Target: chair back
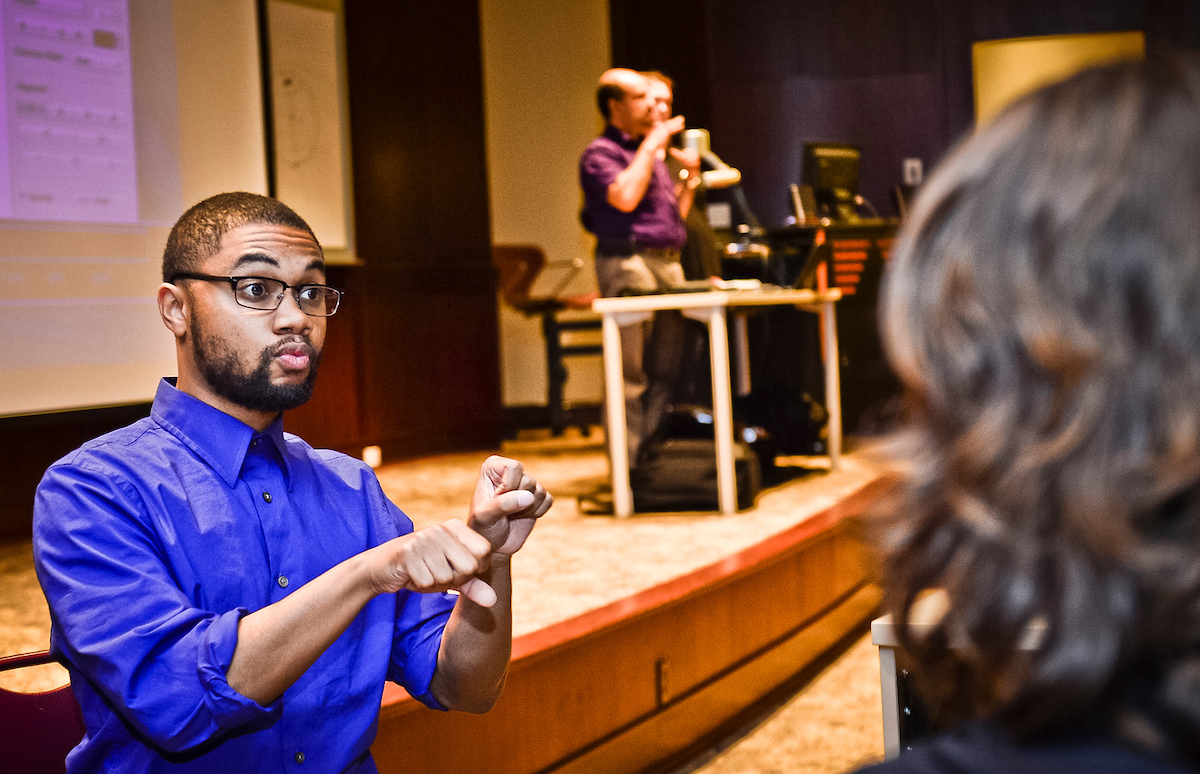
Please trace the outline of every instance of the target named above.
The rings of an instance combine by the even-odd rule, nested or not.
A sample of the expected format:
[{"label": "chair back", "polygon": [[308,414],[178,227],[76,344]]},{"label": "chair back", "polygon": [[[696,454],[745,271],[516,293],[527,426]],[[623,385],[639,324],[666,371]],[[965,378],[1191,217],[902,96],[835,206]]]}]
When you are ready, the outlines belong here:
[{"label": "chair back", "polygon": [[531,297],[532,286],[545,266],[546,259],[543,249],[536,245],[494,245],[492,251],[492,260],[498,272],[498,286],[503,299],[511,308],[524,313],[529,313],[533,304]]},{"label": "chair back", "polygon": [[[79,708],[69,684],[49,691],[37,693],[22,693],[0,688],[0,760],[5,771],[33,774],[60,774],[66,771],[65,760],[68,753],[80,742],[86,731]],[[0,657],[0,672],[56,662],[48,651]]]}]

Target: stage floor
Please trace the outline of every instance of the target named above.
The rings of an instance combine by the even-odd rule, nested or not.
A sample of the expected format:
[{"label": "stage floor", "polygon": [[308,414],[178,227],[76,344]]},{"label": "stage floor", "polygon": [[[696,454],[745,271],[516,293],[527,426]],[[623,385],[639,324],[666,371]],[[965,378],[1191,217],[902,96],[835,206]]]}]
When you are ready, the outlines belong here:
[{"label": "stage floor", "polygon": [[[518,636],[591,610],[719,560],[785,530],[837,502],[880,475],[886,466],[872,449],[851,444],[840,471],[831,473],[824,458],[786,458],[785,465],[792,479],[764,491],[754,509],[728,516],[713,514],[638,514],[628,519],[582,514],[575,497],[597,491],[607,481],[607,462],[599,429],[584,437],[572,429],[558,439],[535,433],[505,444],[500,453],[519,459],[555,496],[556,502],[514,560],[514,630]],[[686,769],[711,774],[730,772],[835,772],[865,758],[882,755],[877,664],[873,662],[873,648],[861,642],[793,700],[764,722],[759,731],[735,743],[725,739],[723,751],[701,767]],[[484,452],[447,455],[385,465],[378,472],[385,491],[420,527],[464,514]],[[49,616],[33,573],[29,542],[0,545],[0,655],[46,648]],[[0,687],[40,691],[63,683],[65,672],[52,666],[0,677]],[[838,730],[854,729],[850,739],[839,741]],[[761,764],[748,769],[747,754]],[[820,718],[810,711],[815,700]]]}]

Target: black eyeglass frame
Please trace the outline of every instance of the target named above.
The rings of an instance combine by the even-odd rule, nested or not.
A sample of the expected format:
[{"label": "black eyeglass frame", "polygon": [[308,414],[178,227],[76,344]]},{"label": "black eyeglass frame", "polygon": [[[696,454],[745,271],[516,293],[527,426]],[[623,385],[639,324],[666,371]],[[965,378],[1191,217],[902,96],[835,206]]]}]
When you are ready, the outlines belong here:
[{"label": "black eyeglass frame", "polygon": [[[205,281],[223,281],[229,283],[235,302],[240,306],[258,311],[274,311],[279,308],[287,291],[291,289],[299,307],[306,315],[317,317],[329,317],[335,315],[346,292],[328,285],[316,283],[307,283],[292,285],[274,278],[257,276],[223,276],[189,272],[178,272],[171,276],[169,282],[173,284],[179,279],[191,279]],[[282,285],[282,290],[275,297],[275,305],[271,307],[250,306],[240,300],[237,291],[238,283],[245,280],[251,280]],[[318,288],[324,291],[330,291],[336,295],[332,310],[325,314],[319,314],[308,311],[300,301],[300,293],[307,288]]]}]

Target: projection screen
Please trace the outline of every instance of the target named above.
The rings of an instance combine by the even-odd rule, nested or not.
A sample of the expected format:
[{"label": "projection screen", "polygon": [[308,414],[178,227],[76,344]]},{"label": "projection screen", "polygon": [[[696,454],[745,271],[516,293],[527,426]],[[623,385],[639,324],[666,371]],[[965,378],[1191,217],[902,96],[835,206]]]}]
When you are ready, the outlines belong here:
[{"label": "projection screen", "polygon": [[0,343],[0,417],[150,400],[160,376],[175,374],[174,342],[158,318],[155,302],[162,248],[170,226],[187,205],[220,190],[244,189],[264,192],[266,183],[262,131],[261,93],[253,3],[209,0],[0,0],[0,79],[7,95],[0,117]]}]

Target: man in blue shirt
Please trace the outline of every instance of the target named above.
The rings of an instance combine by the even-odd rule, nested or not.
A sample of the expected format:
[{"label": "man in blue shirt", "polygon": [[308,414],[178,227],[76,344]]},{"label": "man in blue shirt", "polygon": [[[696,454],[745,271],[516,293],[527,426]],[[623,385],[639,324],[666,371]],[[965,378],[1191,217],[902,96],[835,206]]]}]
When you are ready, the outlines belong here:
[{"label": "man in blue shirt", "polygon": [[67,759],[68,771],[376,771],[370,756],[384,680],[393,679],[430,707],[485,712],[499,696],[511,651],[511,559],[553,500],[515,461],[492,456],[482,468],[465,522],[454,520],[414,533],[411,521],[386,498],[371,468],[345,455],[313,448],[282,430],[281,411],[301,405],[312,394],[328,317],[337,311],[341,293],[325,285],[323,253],[307,223],[280,202],[254,194],[234,193],[208,198],[185,213],[168,238],[158,299],[160,316],[177,341],[178,379],[160,382],[150,417],[86,444],[51,467],[38,489],[34,519],[34,558],[52,617],[52,648],[66,660],[88,733]]}]

